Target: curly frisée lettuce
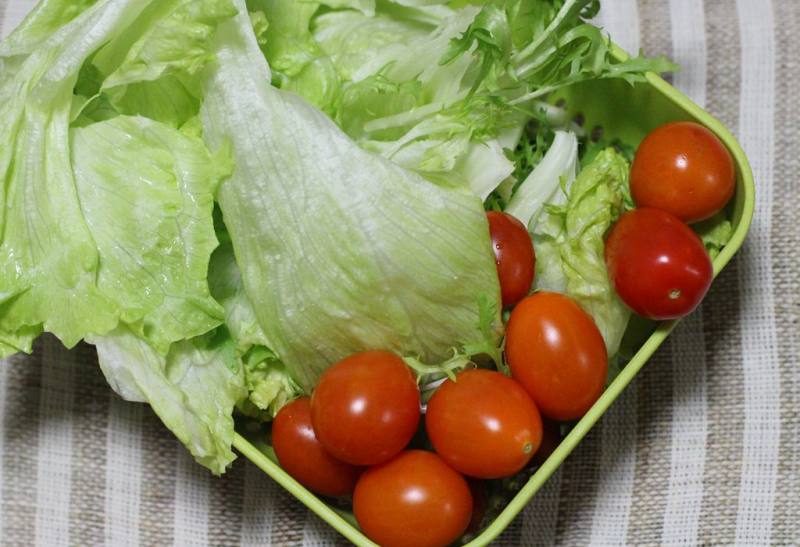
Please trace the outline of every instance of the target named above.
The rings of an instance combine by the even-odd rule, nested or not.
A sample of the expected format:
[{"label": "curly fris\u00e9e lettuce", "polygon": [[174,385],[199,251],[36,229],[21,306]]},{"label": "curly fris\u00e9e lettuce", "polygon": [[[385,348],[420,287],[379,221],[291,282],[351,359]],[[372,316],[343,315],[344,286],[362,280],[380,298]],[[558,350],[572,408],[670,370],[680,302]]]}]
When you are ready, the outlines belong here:
[{"label": "curly fris\u00e9e lettuce", "polygon": [[[535,110],[537,101],[553,91],[582,81],[616,77],[632,83],[643,80],[645,71],[664,72],[675,67],[665,59],[634,58],[623,62],[614,61],[602,31],[584,21],[596,13],[598,3],[591,0],[540,1],[514,0],[484,2],[484,6],[449,7],[449,2],[376,2],[373,10],[325,9],[313,12],[308,2],[276,0],[282,13],[306,14],[291,36],[275,36],[276,41],[303,41],[303,85],[296,82],[282,86],[303,96],[326,112],[359,144],[417,172],[436,183],[466,187],[485,200],[515,169],[502,153],[501,135],[508,130],[519,130]],[[335,77],[329,70],[312,79],[304,77],[309,68],[323,65],[335,68]],[[267,48],[266,56],[272,65],[282,60]],[[422,8],[436,10],[436,16],[418,17]],[[467,168],[468,158],[481,153],[482,160]],[[318,90],[324,86],[327,94],[322,102]]]}]

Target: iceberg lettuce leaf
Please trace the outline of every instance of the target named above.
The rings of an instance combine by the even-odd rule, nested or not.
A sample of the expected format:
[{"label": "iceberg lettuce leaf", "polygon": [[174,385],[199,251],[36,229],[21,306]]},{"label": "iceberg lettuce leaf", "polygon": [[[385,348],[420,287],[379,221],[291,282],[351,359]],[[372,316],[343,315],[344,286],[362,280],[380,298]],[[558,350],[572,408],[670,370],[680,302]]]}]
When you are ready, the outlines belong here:
[{"label": "iceberg lettuce leaf", "polygon": [[211,297],[207,279],[210,256],[217,244],[212,218],[215,189],[230,167],[225,157],[212,158],[202,141],[158,122],[139,117],[120,117],[72,130],[72,162],[81,211],[101,260],[95,284],[123,322],[133,326],[147,341],[163,354],[173,342],[200,335],[218,326],[224,319],[222,307]]},{"label": "iceberg lettuce leaf", "polygon": [[478,299],[481,295],[493,302],[499,302],[499,287],[486,219],[480,200],[464,191],[443,189],[354,144],[329,118],[295,95],[271,87],[268,66],[260,51],[245,10],[235,20],[221,24],[217,37],[217,58],[201,113],[205,136],[212,148],[231,143],[237,169],[220,187],[218,198],[250,301],[272,348],[305,389],[312,388],[321,372],[334,361],[360,350],[382,348],[436,362],[448,357],[454,345],[481,339]]},{"label": "iceberg lettuce leaf", "polygon": [[603,336],[610,358],[616,354],[631,313],[617,295],[609,279],[604,259],[605,233],[625,210],[629,194],[628,181],[629,163],[611,147],[596,155],[592,163],[583,169],[569,186],[546,207],[533,232],[533,238],[537,256],[535,288],[565,293],[577,301],[585,311],[591,315]]},{"label": "iceberg lettuce leaf", "polygon": [[123,326],[106,335],[89,337],[88,341],[96,345],[100,365],[106,378],[115,391],[128,400],[148,403],[163,422],[189,450],[197,461],[216,474],[221,474],[235,458],[231,448],[234,432],[233,407],[247,396],[241,362],[236,356],[235,345],[223,329],[201,337],[176,343],[165,358],[134,333]]}]

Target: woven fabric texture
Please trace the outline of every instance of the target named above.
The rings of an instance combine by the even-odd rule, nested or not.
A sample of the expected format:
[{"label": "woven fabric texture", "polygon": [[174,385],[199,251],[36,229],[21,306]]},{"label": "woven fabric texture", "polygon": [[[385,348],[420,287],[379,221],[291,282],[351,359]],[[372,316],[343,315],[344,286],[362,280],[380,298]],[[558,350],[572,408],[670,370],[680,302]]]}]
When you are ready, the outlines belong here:
[{"label": "woven fabric texture", "polygon": [[[605,0],[599,21],[626,50],[669,55],[684,68],[672,78],[675,84],[737,134],[752,163],[757,187],[756,216],[745,247],[718,278],[701,309],[685,320],[562,467],[500,538],[496,545],[620,545],[635,544],[698,545],[787,545],[800,543],[800,324],[800,112],[796,95],[800,80],[800,0]],[[89,345],[66,351],[51,337],[40,339],[32,356],[13,356],[0,365],[0,545],[337,545],[345,541],[242,457],[223,478],[215,478],[196,465],[147,407],[121,401],[106,384]],[[33,6],[34,0],[0,0],[0,32],[6,36]]]}]

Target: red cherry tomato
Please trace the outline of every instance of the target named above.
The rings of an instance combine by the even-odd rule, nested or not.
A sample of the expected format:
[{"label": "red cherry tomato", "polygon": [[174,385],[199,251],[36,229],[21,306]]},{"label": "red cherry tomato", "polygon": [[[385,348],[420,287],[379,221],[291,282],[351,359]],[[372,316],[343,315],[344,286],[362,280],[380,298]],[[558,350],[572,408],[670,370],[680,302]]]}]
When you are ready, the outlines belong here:
[{"label": "red cherry tomato", "polygon": [[371,351],[356,354],[336,363],[323,373],[311,399],[312,422],[317,436],[324,447],[336,458],[355,465],[371,465],[384,462],[396,455],[407,445],[416,432],[420,417],[420,395],[414,376],[399,356],[383,351]]},{"label": "red cherry tomato", "polygon": [[447,380],[438,388],[427,405],[426,418],[426,430],[434,448],[447,464],[460,472],[473,477],[489,479],[511,476],[523,468],[539,447],[542,435],[542,421],[536,406],[521,385],[499,372],[477,369],[459,373],[455,381]]},{"label": "red cherry tomato", "polygon": [[337,460],[325,450],[315,436],[311,421],[310,400],[306,397],[296,400],[284,406],[277,414],[272,426],[272,445],[281,466],[300,483],[316,493],[328,496],[348,496],[352,494],[361,471],[358,467]]},{"label": "red cherry tomato", "polygon": [[358,481],[353,498],[353,509],[357,522],[368,537],[383,547],[443,547],[450,544],[462,535],[470,522],[473,504],[469,488],[465,479],[449,467],[436,454],[418,450],[409,450],[386,463],[368,469]]},{"label": "red cherry tomato", "polygon": [[711,217],[725,206],[733,194],[735,185],[734,163],[728,150],[710,130],[694,122],[676,122],[659,127],[650,133],[639,146],[632,166],[630,183],[632,194],[637,206],[657,208],[671,213],[686,222],[695,222]]},{"label": "red cherry tomato", "polygon": [[591,317],[571,299],[561,294],[545,292],[538,292],[519,303],[511,314],[506,333],[506,355],[513,378],[520,382],[530,395],[543,415],[561,421],[578,419],[593,405],[604,389],[608,367],[607,352],[602,336]]},{"label": "red cherry tomato", "polygon": [[632,211],[622,216],[612,229],[606,241],[605,254],[609,275],[621,299],[638,314],[648,318],[660,320],[679,318],[693,311],[705,295],[713,279],[713,269],[711,261],[700,238],[685,224],[671,214],[655,209],[642,208]]},{"label": "red cherry tomato", "polygon": [[517,219],[507,214],[500,212],[489,212],[487,214],[501,289],[503,306],[508,307],[512,306],[527,295],[533,282],[535,269],[535,255],[531,238],[525,226]]}]

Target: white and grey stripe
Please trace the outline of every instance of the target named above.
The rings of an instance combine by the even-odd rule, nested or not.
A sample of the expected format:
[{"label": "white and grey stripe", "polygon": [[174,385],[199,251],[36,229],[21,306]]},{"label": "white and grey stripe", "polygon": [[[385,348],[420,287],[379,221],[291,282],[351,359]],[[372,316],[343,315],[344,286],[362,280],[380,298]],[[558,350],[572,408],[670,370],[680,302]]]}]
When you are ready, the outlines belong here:
[{"label": "white and grey stripe", "polygon": [[[735,540],[735,523],[738,504],[744,414],[743,375],[741,356],[741,339],[739,325],[741,318],[739,276],[740,262],[737,258],[724,270],[715,283],[702,309],[706,370],[707,447],[704,468],[704,494],[700,509],[698,537],[700,543],[732,544]],[[736,13],[731,2],[723,0],[705,2],[705,15],[708,65],[707,80],[707,109],[735,133],[738,129],[740,99],[740,45]]]},{"label": "white and grey stripe", "polygon": [[[12,366],[12,358],[0,360],[0,406],[4,403],[7,397],[6,390],[6,368]],[[0,462],[3,462],[5,457],[5,422],[0,414]],[[2,469],[0,469],[0,500],[5,500],[5,490],[4,479]],[[4,529],[4,511],[0,505],[0,536]],[[0,18],[0,25],[2,22],[2,18]]]},{"label": "white and grey stripe", "polygon": [[105,482],[105,544],[123,547],[133,547],[140,544],[139,529],[141,486],[143,472],[142,465],[142,406],[125,402],[114,394],[111,399],[106,442],[107,460]]},{"label": "white and grey stripe", "polygon": [[96,351],[89,345],[79,345],[73,352],[75,359],[72,365],[74,369],[74,412],[81,418],[73,421],[72,449],[71,468],[72,466],[69,506],[69,544],[74,545],[80,544],[97,545],[104,541],[105,521],[106,465],[107,453],[104,449],[108,424],[108,416],[110,392],[102,389],[106,384],[105,378],[96,363]]},{"label": "white and grey stripe", "polygon": [[[698,311],[683,321],[672,335],[673,417],[671,427],[670,475],[663,523],[662,540],[665,545],[697,542],[700,509],[704,492],[703,484],[707,431],[706,402],[706,370],[702,312]],[[671,31],[673,46],[673,58],[682,68],[674,77],[674,84],[702,107],[706,103],[707,61],[704,6],[702,0],[673,0],[670,4]]]},{"label": "white and grey stripe", "polygon": [[223,477],[210,479],[209,504],[208,537],[210,545],[221,547],[237,547],[242,540],[245,468],[242,464],[232,467]]},{"label": "white and grey stripe", "polygon": [[280,487],[253,464],[245,463],[245,469],[243,503],[242,545],[246,547],[256,547],[264,544],[266,538],[270,537],[274,521],[276,499],[282,495]]},{"label": "white and grey stripe", "polygon": [[[736,542],[740,544],[770,544],[780,434],[780,414],[779,399],[775,395],[780,392],[770,247],[774,160],[775,91],[775,60],[774,21],[771,3],[758,0],[736,0],[741,35],[742,71],[740,118],[740,141],[751,159],[758,195],[754,220],[749,239],[742,250],[740,276],[742,311],[747,320],[741,323],[742,357],[744,368],[745,421],[740,493],[736,529]],[[758,286],[752,284],[757,278]]]},{"label": "white and grey stripe", "polygon": [[44,345],[42,359],[42,388],[39,411],[42,418],[39,424],[38,462],[36,488],[36,521],[35,536],[36,544],[56,547],[69,545],[69,515],[72,468],[71,464],[72,448],[74,385],[74,352],[61,352],[52,339],[48,339]]},{"label": "white and grey stripe", "polygon": [[5,449],[2,461],[3,492],[2,497],[3,528],[0,532],[0,537],[13,539],[21,545],[32,545],[36,539],[34,534],[36,513],[35,496],[38,464],[37,459],[38,445],[39,403],[41,388],[41,368],[42,348],[45,338],[34,343],[34,353],[32,357],[15,356],[6,361],[6,389],[2,404],[3,442]]},{"label": "white and grey stripe", "polygon": [[144,408],[142,419],[142,472],[140,494],[138,530],[141,544],[150,545],[167,545],[175,543],[175,513],[177,509],[175,501],[176,487],[176,460],[179,447],[174,437],[164,430],[163,426],[150,409]]},{"label": "white and grey stripe", "polygon": [[[797,197],[800,193],[800,157],[797,153],[797,144],[800,140],[800,107],[797,101],[781,99],[793,96],[797,85],[797,77],[776,78],[776,124],[781,128],[776,133],[775,165],[771,244],[773,264],[773,296],[776,308],[776,331],[781,388],[781,428],[777,488],[773,518],[773,544],[787,544],[798,538],[798,532],[794,526],[795,516],[800,514],[800,496],[787,494],[800,492],[800,417],[800,369],[797,365],[797,357],[800,352],[800,284],[800,253],[786,251],[800,246],[800,209],[797,205]],[[780,22],[776,27],[776,69],[779,74],[800,74],[800,60],[796,53],[800,47],[800,35],[795,30],[800,27],[800,11],[791,3],[779,1],[773,3],[775,20]]]},{"label": "white and grey stripe", "polygon": [[196,465],[190,454],[179,446],[177,452],[176,467],[174,529],[174,541],[176,545],[183,545],[202,546],[209,545],[208,537],[209,507],[209,485],[210,479],[207,471]]},{"label": "white and grey stripe", "polygon": [[523,513],[523,519],[520,544],[533,547],[546,547],[555,543],[556,535],[556,526],[558,518],[558,511],[562,477],[562,471],[560,468],[545,484],[532,500]]}]

